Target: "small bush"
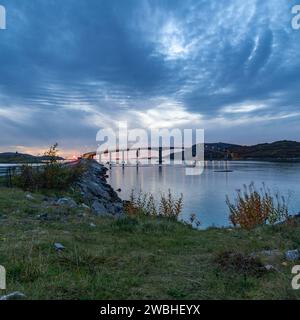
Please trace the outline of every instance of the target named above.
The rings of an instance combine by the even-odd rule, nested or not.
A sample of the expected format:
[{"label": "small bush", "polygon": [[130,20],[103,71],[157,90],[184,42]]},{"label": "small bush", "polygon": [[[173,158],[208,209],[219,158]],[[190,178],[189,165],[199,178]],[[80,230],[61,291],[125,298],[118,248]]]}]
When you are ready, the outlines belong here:
[{"label": "small bush", "polygon": [[169,190],[167,195],[161,194],[160,200],[157,204],[153,196],[154,195],[140,192],[136,198],[134,191],[132,191],[130,199],[125,206],[127,211],[129,215],[135,215],[139,213],[149,216],[164,217],[166,218],[177,219],[182,211],[183,207],[183,194],[177,199],[174,198],[170,190]]},{"label": "small bush", "polygon": [[238,190],[234,205],[227,195],[226,202],[230,211],[230,219],[233,225],[241,227],[248,230],[260,225],[268,223],[273,224],[287,220],[289,216],[287,202],[283,196],[280,196],[277,192],[274,196],[270,190],[266,188],[264,184],[262,188],[258,191],[255,187],[254,182],[248,186],[244,185],[244,191]]},{"label": "small bush", "polygon": [[25,165],[21,168],[20,173],[16,174],[13,178],[13,184],[18,187],[22,188],[24,190],[36,191],[45,189],[52,190],[64,190],[68,188],[80,177],[84,170],[83,166],[78,165],[72,166],[68,166],[58,163],[57,144],[55,144],[44,154],[48,160],[46,164],[38,167],[34,167],[29,165]]},{"label": "small bush", "polygon": [[44,166],[39,168],[26,165],[21,168],[20,174],[14,176],[13,183],[16,187],[20,187],[24,190],[36,191],[45,189],[52,190],[64,190],[70,187],[80,176],[82,174],[83,168],[79,166],[71,167],[64,166],[59,164],[48,164]]}]

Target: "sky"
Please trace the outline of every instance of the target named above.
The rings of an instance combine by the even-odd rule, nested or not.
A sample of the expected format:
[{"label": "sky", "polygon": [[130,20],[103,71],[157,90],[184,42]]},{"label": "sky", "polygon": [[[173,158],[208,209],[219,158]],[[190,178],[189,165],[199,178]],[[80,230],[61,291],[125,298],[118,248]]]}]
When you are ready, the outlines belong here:
[{"label": "sky", "polygon": [[96,133],[100,128],[115,127],[118,121],[127,121],[130,128],[198,128],[205,129],[206,142],[226,142],[244,144],[252,144],[287,139],[300,141],[300,30],[293,30],[291,25],[293,5],[300,1],[286,0],[184,0],[0,0],[0,4],[6,7],[7,30],[0,30],[0,151],[14,151],[38,153],[57,141],[64,154],[77,154],[96,149]]}]

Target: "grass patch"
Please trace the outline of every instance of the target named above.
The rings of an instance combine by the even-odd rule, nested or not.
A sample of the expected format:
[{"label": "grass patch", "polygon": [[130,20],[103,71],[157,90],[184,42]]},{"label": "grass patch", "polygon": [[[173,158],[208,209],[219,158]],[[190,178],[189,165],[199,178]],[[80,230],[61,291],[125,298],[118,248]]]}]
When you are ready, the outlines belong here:
[{"label": "grass patch", "polygon": [[[15,291],[21,291],[30,299],[300,299],[300,292],[291,289],[291,267],[298,262],[282,265],[283,260],[273,261],[277,271],[257,273],[259,267],[267,262],[250,258],[251,254],[265,250],[280,250],[283,254],[285,250],[300,248],[300,225],[280,225],[259,227],[252,230],[230,229],[212,229],[200,231],[170,219],[138,215],[118,220],[96,217],[81,208],[77,208],[68,210],[44,204],[44,195],[33,193],[34,199],[28,200],[25,192],[17,189],[9,189],[1,188],[0,193],[0,263],[7,269],[7,289],[3,294]],[[57,242],[63,243],[65,250],[60,252],[56,251],[53,244]],[[42,213],[47,213],[49,219],[45,220],[36,218]]]},{"label": "grass patch", "polygon": [[227,272],[232,273],[237,273],[246,276],[252,275],[253,276],[261,276],[265,270],[263,264],[258,258],[247,255],[244,255],[240,253],[226,251],[218,253],[215,259],[215,263],[219,265],[221,269]]}]

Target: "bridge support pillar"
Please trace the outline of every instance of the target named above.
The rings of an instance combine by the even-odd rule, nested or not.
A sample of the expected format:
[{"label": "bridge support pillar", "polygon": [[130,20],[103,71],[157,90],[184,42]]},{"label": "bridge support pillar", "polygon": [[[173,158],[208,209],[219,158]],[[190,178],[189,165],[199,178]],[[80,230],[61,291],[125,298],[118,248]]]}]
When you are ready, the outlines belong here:
[{"label": "bridge support pillar", "polygon": [[125,152],[123,149],[122,154],[122,166],[124,169],[125,165]]},{"label": "bridge support pillar", "polygon": [[148,151],[148,159],[147,164],[150,165],[151,165],[152,155],[152,151],[151,153],[152,150],[149,146]]},{"label": "bridge support pillar", "polygon": [[159,165],[162,165],[163,163],[163,151],[162,147],[159,147]]}]

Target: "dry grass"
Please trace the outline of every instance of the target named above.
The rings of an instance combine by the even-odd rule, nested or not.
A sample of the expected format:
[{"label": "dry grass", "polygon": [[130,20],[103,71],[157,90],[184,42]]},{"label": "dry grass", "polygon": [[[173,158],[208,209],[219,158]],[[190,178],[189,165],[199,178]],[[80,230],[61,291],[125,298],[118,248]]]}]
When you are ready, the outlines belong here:
[{"label": "dry grass", "polygon": [[183,207],[183,194],[177,199],[172,195],[171,190],[168,190],[168,195],[161,194],[159,201],[155,201],[154,195],[140,192],[136,197],[133,190],[131,194],[130,200],[127,204],[126,209],[127,207],[127,212],[131,215],[137,214],[142,212],[146,216],[160,217],[172,219],[176,219],[177,220],[182,211]]},{"label": "dry grass", "polygon": [[237,192],[237,196],[234,203],[231,202],[228,196],[227,197],[226,202],[230,211],[230,219],[233,225],[241,227],[248,230],[267,223],[274,224],[287,220],[289,216],[288,203],[284,197],[279,195],[278,193],[274,194],[263,184],[263,187],[259,190],[256,189],[254,182],[248,186],[244,185],[243,191],[239,190]]}]

